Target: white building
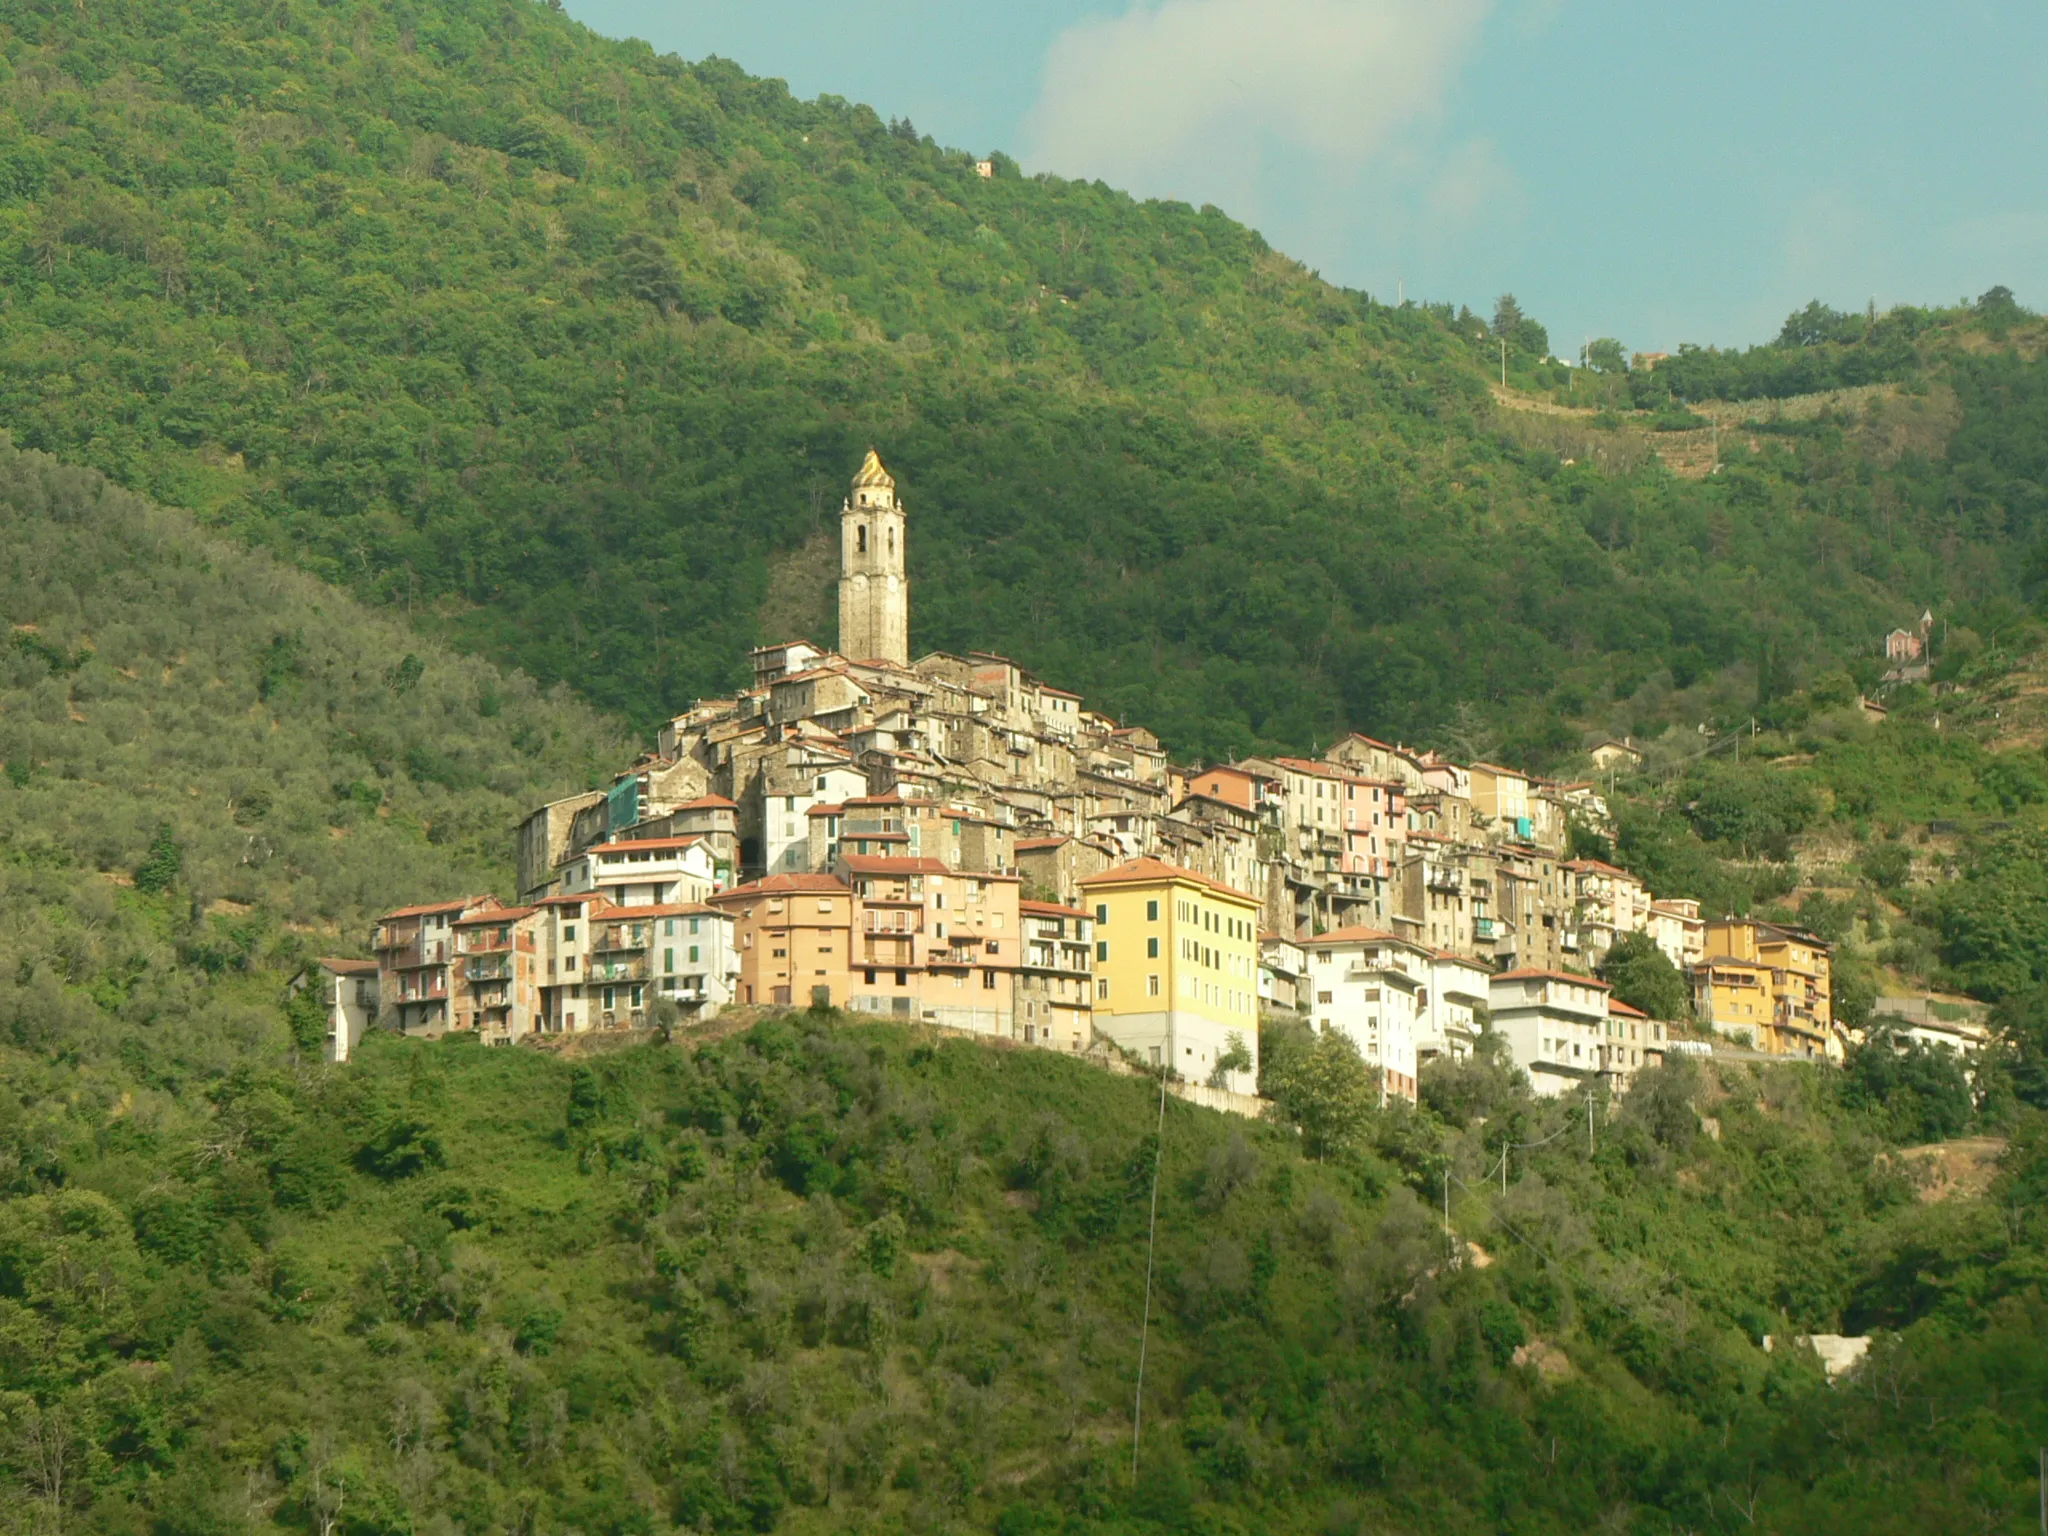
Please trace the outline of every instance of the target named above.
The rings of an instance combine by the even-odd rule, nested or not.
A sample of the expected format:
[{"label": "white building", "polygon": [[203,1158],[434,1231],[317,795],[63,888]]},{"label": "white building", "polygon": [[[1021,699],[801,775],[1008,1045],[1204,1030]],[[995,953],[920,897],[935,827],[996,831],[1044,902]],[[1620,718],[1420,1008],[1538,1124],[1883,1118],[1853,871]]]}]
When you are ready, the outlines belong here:
[{"label": "white building", "polygon": [[1260,935],[1259,948],[1260,953],[1258,994],[1263,1011],[1301,1011],[1307,990],[1307,958],[1299,942],[1279,934],[1268,932]]},{"label": "white building", "polygon": [[1550,1096],[1580,1091],[1601,1075],[1611,993],[1607,984],[1589,976],[1532,968],[1505,972],[1490,978],[1491,1027],[1506,1039],[1514,1065],[1527,1073],[1536,1094]]},{"label": "white building", "polygon": [[762,801],[762,855],[765,874],[824,873],[823,866],[814,867],[810,828],[811,813],[820,807],[837,806],[868,795],[868,779],[865,770],[814,748],[804,775],[804,786],[792,793],[774,794],[764,793]]},{"label": "white building", "polygon": [[1478,1010],[1489,1005],[1492,970],[1482,962],[1447,950],[1430,951],[1425,992],[1419,1006],[1416,1031],[1417,1064],[1440,1058],[1464,1060],[1470,1057],[1479,1031]]},{"label": "white building", "polygon": [[731,913],[699,903],[664,906],[650,913],[655,932],[650,953],[650,971],[657,995],[674,1001],[687,1019],[707,1019],[716,1015],[736,996],[740,966]]},{"label": "white building", "polygon": [[1318,1031],[1338,1030],[1352,1039],[1364,1059],[1382,1069],[1383,1097],[1401,1097],[1413,1102],[1417,1096],[1417,1025],[1430,984],[1432,951],[1392,933],[1364,927],[1341,928],[1301,943],[1308,960],[1310,1015]]},{"label": "white building", "polygon": [[605,842],[570,860],[561,867],[561,895],[600,895],[617,906],[631,906],[700,903],[718,888],[718,876],[710,849],[699,836]]},{"label": "white building", "polygon": [[327,1023],[323,1047],[324,1059],[330,1062],[346,1062],[376,1017],[379,1005],[378,963],[373,960],[323,958],[317,961],[305,979],[305,984],[320,987]]}]

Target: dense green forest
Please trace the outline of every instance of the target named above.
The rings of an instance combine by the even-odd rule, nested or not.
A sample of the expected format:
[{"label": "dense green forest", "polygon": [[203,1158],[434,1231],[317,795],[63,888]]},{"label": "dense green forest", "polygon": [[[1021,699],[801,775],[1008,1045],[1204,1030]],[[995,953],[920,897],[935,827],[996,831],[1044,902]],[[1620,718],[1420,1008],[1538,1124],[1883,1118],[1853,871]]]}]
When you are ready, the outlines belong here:
[{"label": "dense green forest", "polygon": [[[1261,1043],[1278,1121],[1253,1125],[1171,1101],[1088,1063],[810,1016],[572,1056],[373,1036],[347,1068],[318,1064],[319,1024],[287,989],[308,955],[360,944],[365,917],[396,898],[501,884],[513,818],[626,749],[587,708],[415,637],[401,622],[74,468],[0,449],[6,642],[0,706],[0,1530],[11,1536],[450,1536],[457,1532],[654,1536],[673,1531],[1348,1532],[2019,1531],[2031,1517],[2033,1448],[2048,1431],[2041,1108],[2048,1105],[2048,993],[2018,977],[1999,995],[2006,1046],[1967,1083],[1952,1060],[1878,1043],[1839,1073],[1674,1066],[1619,1103],[1541,1104],[1492,1060],[1426,1076],[1421,1109],[1383,1111],[1357,1058],[1277,1025]],[[1704,872],[1760,870],[1863,793],[1873,870],[1891,832],[1944,809],[1993,839],[2039,827],[2025,757],[1909,717],[1853,737],[1806,691],[1776,701],[1777,744],[1648,806]],[[1946,1200],[1916,1145],[1969,1132],[2010,1140],[2003,1163]],[[1871,1330],[1872,1359],[1833,1387],[1798,1347],[1760,1350],[1762,1335]],[[1160,1220],[1136,1478],[1130,1428],[1155,1170]],[[1988,716],[1998,646],[1954,666]]]},{"label": "dense green forest", "polygon": [[[1881,1051],[1848,1072],[1659,1069],[1618,1108],[1542,1103],[1488,1064],[1429,1080],[1426,1110],[1317,1119],[1316,1159],[1290,1129],[1167,1104],[1148,1083],[1067,1059],[807,1016],[702,1046],[680,1041],[576,1058],[375,1036],[348,1069],[293,1067],[275,1038],[199,1068],[175,1029],[134,1050],[39,1056],[4,1047],[8,1200],[0,1208],[0,1333],[12,1529],[399,1536],[435,1531],[550,1531],[1451,1532],[2017,1532],[2032,1528],[2034,1446],[2048,1432],[2039,1113],[2004,1096],[2001,1124],[2019,1137],[1988,1195],[1927,1203],[1928,1166],[1894,1146],[1977,1118],[1954,1065]],[[1831,1386],[1790,1334],[1873,1329],[1879,1338],[1857,1375]],[[1142,1439],[1133,1480],[1131,1428],[1155,1164],[1159,1220]]]},{"label": "dense green forest", "polygon": [[916,644],[997,647],[1157,730],[1187,756],[1313,745],[1346,725],[1413,737],[1442,730],[1461,702],[1483,708],[1506,749],[1533,760],[1574,746],[1568,721],[1650,684],[1773,668],[1792,680],[1860,653],[1905,613],[2008,594],[2040,529],[2038,323],[2009,306],[1794,324],[1770,353],[1811,383],[1875,377],[1954,406],[1932,441],[1872,449],[1840,424],[1778,437],[1707,483],[1578,463],[1512,429],[1486,391],[1500,326],[1522,386],[1561,386],[1537,322],[1386,303],[1324,283],[1215,209],[1135,201],[1106,187],[995,170],[845,100],[795,101],[779,83],[606,40],[529,1],[8,4],[0,12],[0,416],[21,442],[91,466],[404,612],[450,641],[577,690],[638,724],[736,680],[777,557],[818,534],[868,442],[900,472],[912,514]]}]

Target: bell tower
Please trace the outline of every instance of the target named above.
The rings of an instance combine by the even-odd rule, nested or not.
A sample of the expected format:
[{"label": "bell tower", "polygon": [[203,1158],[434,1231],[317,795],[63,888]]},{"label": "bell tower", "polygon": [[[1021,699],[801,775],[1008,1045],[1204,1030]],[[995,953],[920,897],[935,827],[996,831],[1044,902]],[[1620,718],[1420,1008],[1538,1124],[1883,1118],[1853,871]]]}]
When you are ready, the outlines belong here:
[{"label": "bell tower", "polygon": [[908,613],[904,511],[896,497],[894,480],[871,447],[851,483],[849,495],[843,506],[838,650],[851,660],[886,660],[905,667],[909,662]]}]

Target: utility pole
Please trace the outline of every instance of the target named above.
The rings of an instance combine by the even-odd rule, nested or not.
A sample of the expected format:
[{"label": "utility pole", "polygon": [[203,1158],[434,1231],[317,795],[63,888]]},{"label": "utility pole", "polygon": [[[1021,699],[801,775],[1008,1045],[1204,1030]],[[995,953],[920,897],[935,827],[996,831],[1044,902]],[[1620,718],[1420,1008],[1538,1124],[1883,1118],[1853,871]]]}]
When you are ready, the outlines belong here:
[{"label": "utility pole", "polygon": [[1503,1153],[1501,1169],[1501,1186],[1503,1195],[1507,1194],[1507,1186],[1508,1162],[1511,1144],[1508,1138],[1504,1136],[1503,1143]]},{"label": "utility pole", "polygon": [[1456,1257],[1456,1240],[1451,1228],[1449,1213],[1449,1162],[1447,1157],[1443,1173],[1443,1199],[1444,1225],[1447,1242],[1447,1265],[1455,1265]]},{"label": "utility pole", "polygon": [[1586,1096],[1587,1106],[1587,1122],[1589,1153],[1589,1158],[1596,1153],[1594,1126],[1594,1098],[1592,1089],[1589,1085]]},{"label": "utility pole", "polygon": [[1152,1290],[1157,1223],[1157,1198],[1163,1154],[1163,1125],[1166,1105],[1167,1074],[1171,1069],[1170,1061],[1162,1066],[1158,1119],[1155,1143],[1155,1169],[1152,1183],[1144,1309],[1141,1322],[1140,1352],[1138,1360],[1133,1422],[1132,1485],[1136,1486],[1138,1478],[1144,1372],[1149,1331],[1149,1307]]},{"label": "utility pole", "polygon": [[1506,385],[1505,356],[1505,342],[1503,337],[1499,342],[1500,352],[1500,382],[1504,389]]}]

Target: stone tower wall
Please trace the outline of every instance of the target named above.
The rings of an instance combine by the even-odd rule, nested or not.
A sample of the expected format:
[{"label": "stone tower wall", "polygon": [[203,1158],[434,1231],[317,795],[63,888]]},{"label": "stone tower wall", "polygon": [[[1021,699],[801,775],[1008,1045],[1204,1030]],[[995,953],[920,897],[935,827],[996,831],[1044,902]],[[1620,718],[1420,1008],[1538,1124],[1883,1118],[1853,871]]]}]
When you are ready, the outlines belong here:
[{"label": "stone tower wall", "polygon": [[841,575],[839,585],[839,652],[855,660],[885,660],[908,666],[909,654],[905,513],[890,487],[857,485],[842,509]]}]

